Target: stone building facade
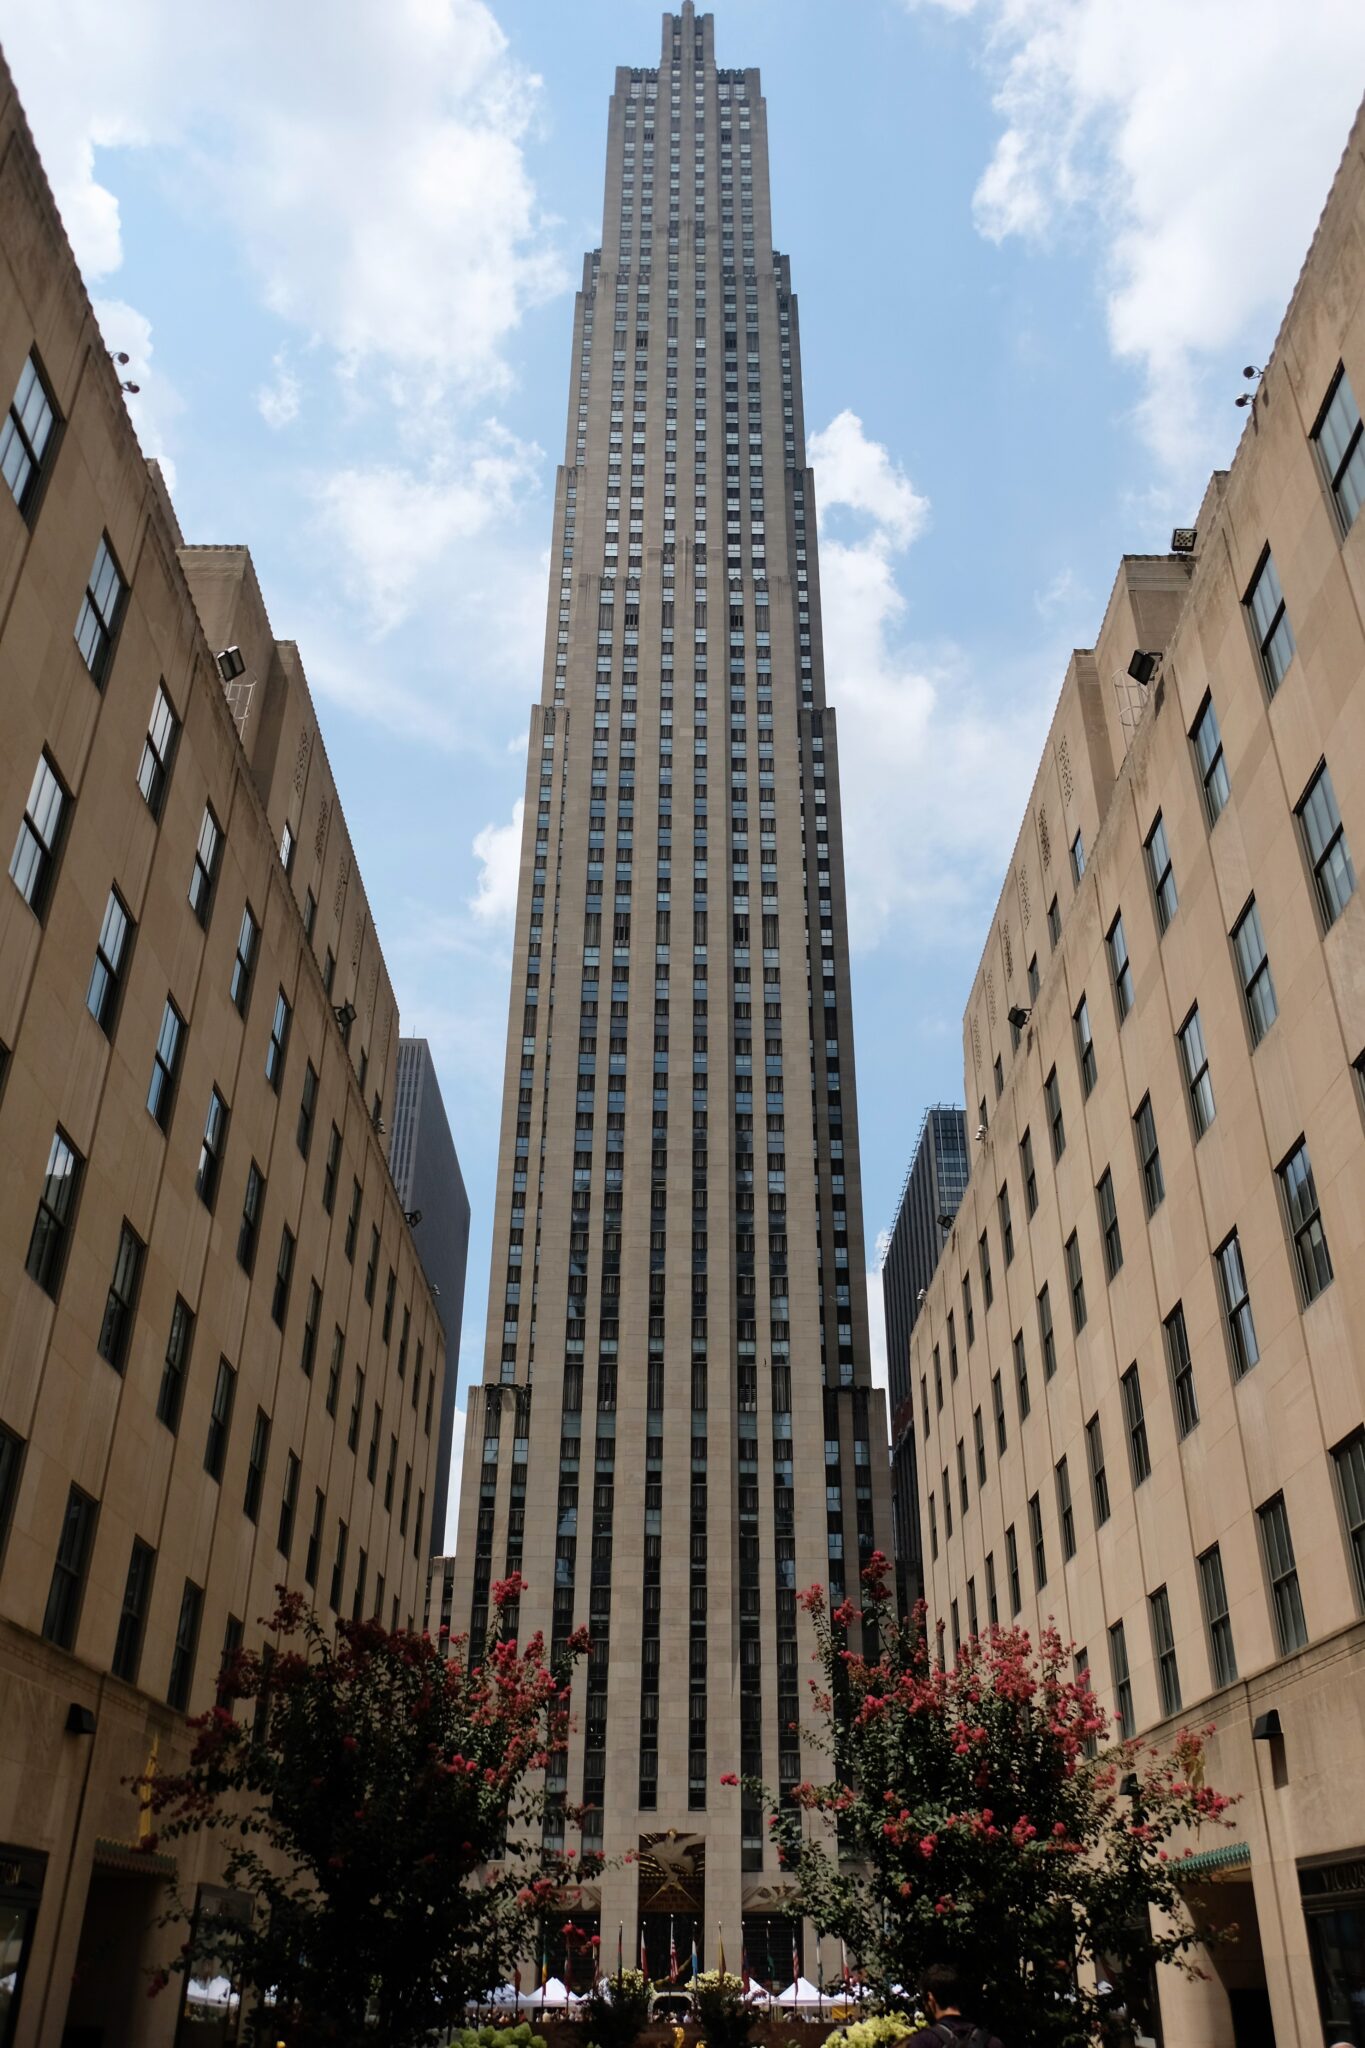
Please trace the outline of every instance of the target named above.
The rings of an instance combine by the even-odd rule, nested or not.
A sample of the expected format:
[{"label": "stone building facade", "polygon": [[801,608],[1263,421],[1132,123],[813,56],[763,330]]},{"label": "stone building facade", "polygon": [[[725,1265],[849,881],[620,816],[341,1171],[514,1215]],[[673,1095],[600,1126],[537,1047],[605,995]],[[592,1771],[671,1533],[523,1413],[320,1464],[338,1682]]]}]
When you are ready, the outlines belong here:
[{"label": "stone building facade", "polygon": [[602,1934],[666,1969],[669,1934],[713,1963],[718,1923],[730,1955],[791,1957],[785,1886],[757,1803],[719,1780],[734,1770],[790,1787],[816,1766],[799,1730],[809,1635],[795,1595],[815,1580],[853,1589],[861,1560],[889,1539],[884,1408],[870,1375],[835,715],[825,700],[813,478],[805,460],[798,317],[789,262],[773,250],[765,106],[756,70],[718,68],[710,14],[666,13],[658,66],[618,71],[610,104],[603,246],[587,256],[575,310],[565,459],[558,476],[541,702],[532,712],[484,1372],[469,1398],[454,1597],[457,1627],[482,1637],[493,1583],[522,1572],[521,1624],[558,1639],[586,1622],[595,1645],[576,1688],[576,1731],[555,1791],[589,1809],[581,1843],[611,1858],[599,1896]]},{"label": "stone building facade", "polygon": [[324,1617],[376,1613],[394,1625],[422,1614],[444,1364],[442,1330],[387,1168],[385,1137],[399,1050],[396,1006],[296,647],[275,638],[245,549],[185,547],[160,478],[144,461],[8,74],[0,67],[0,800],[0,1473],[0,2037],[13,2044],[170,2042],[178,2028],[175,1993],[149,2003],[142,1971],[162,1959],[155,1922],[171,1882],[190,1898],[216,1875],[211,1853],[138,1854],[139,1806],[127,1780],[185,1759],[185,1716],[212,1706],[222,1652],[259,1641],[281,1580],[309,1593]]},{"label": "stone building facade", "polygon": [[1358,121],[1235,455],[1168,556],[1123,562],[1095,648],[1073,656],[964,1018],[964,1076],[975,1140],[971,1182],[911,1340],[929,1613],[946,1652],[989,1623],[1058,1624],[1122,1728],[1161,1741],[1185,1722],[1215,1724],[1208,1779],[1238,1797],[1231,1830],[1201,1840],[1187,1880],[1196,1913],[1241,1927],[1241,1940],[1206,1957],[1207,1980],[1160,1983],[1165,2048],[1365,2039],[1365,982],[1365,908],[1352,865],[1365,847],[1365,464],[1357,399],[1365,390],[1365,119]]}]

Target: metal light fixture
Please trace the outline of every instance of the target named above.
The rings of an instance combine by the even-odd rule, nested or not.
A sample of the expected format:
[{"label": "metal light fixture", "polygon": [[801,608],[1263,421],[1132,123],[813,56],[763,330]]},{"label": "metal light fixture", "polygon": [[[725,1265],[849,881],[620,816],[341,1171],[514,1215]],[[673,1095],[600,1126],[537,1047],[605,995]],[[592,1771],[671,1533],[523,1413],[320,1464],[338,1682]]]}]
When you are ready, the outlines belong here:
[{"label": "metal light fixture", "polygon": [[1146,651],[1138,649],[1134,651],[1130,659],[1127,670],[1128,675],[1141,685],[1149,685],[1161,661],[1161,651]]},{"label": "metal light fixture", "polygon": [[358,1013],[356,1007],[352,1001],[348,1000],[340,1004],[333,1005],[333,1014],[336,1021],[342,1029],[347,1029],[354,1021]]},{"label": "metal light fixture", "polygon": [[96,1729],[96,1719],[93,1709],[82,1703],[74,1701],[69,1704],[65,1724],[66,1732],[86,1736],[93,1736]]},{"label": "metal light fixture", "polygon": [[1014,1005],[1007,1012],[1008,1022],[1017,1030],[1022,1030],[1029,1022],[1031,1015],[1031,1009],[1020,1005]]},{"label": "metal light fixture", "polygon": [[1257,1717],[1253,1725],[1253,1740],[1270,1742],[1283,1739],[1283,1732],[1280,1716],[1277,1709],[1272,1708]]},{"label": "metal light fixture", "polygon": [[415,1228],[422,1222],[423,1212],[419,1207],[404,1212],[405,1220],[410,1228]]},{"label": "metal light fixture", "polygon": [[1121,1779],[1118,1789],[1121,1795],[1130,1799],[1137,1799],[1140,1795],[1141,1787],[1137,1774],[1130,1772]]},{"label": "metal light fixture", "polygon": [[987,1125],[984,1121],[978,1124],[975,1134],[975,1137],[978,1142],[983,1141],[987,1135]]},{"label": "metal light fixture", "polygon": [[1178,554],[1189,554],[1194,552],[1197,538],[1197,529],[1192,527],[1183,527],[1173,529],[1170,545],[1170,552]]},{"label": "metal light fixture", "polygon": [[230,682],[245,672],[246,664],[245,659],[239,647],[234,645],[220,651],[214,656],[221,680],[225,683]]}]

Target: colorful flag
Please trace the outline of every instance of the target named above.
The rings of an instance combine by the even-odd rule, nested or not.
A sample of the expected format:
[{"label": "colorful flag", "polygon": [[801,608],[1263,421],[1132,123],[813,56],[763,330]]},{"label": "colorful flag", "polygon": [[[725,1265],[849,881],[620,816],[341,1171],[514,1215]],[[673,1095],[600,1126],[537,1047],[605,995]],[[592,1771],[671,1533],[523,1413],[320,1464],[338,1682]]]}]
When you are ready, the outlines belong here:
[{"label": "colorful flag", "polygon": [[748,1994],[751,1988],[751,1979],[747,1956],[747,1947],[742,1940],[741,1957],[741,1977],[744,1993]]},{"label": "colorful flag", "polygon": [[800,1976],[800,1964],[796,1930],[793,1924],[792,1941],[792,1982],[793,1986],[798,1984]]},{"label": "colorful flag", "polygon": [[670,1914],[669,1970],[670,1982],[676,1984],[678,1980],[679,1971],[673,1919]]},{"label": "colorful flag", "polygon": [[696,1937],[694,1932],[691,1947],[691,1976],[694,1980],[699,1974],[699,1963]]},{"label": "colorful flag", "polygon": [[649,1966],[645,1930],[641,1919],[640,1930],[640,1971],[648,1981],[649,1975]]}]

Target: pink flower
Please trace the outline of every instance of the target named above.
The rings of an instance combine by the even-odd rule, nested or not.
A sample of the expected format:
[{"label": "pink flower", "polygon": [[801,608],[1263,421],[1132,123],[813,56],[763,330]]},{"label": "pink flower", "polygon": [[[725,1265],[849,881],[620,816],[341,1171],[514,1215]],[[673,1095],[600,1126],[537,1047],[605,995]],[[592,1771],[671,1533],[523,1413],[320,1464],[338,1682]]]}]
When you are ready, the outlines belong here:
[{"label": "pink flower", "polygon": [[719,1781],[721,1785],[733,1787],[738,1785],[739,1781],[737,1774],[731,1772],[722,1775]]}]

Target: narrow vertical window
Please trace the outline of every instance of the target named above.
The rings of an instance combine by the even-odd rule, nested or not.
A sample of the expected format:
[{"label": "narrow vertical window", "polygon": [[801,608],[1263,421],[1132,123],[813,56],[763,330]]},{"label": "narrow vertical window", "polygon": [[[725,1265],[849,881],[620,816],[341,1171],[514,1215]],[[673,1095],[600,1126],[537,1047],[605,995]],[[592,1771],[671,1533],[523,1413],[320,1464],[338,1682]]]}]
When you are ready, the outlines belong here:
[{"label": "narrow vertical window", "polygon": [[1258,1509],[1257,1513],[1279,1653],[1288,1656],[1306,1644],[1308,1637],[1292,1540],[1284,1498],[1281,1492]]},{"label": "narrow vertical window", "polygon": [[1087,1459],[1096,1527],[1102,1526],[1109,1518],[1111,1510],[1100,1418],[1097,1412],[1086,1424]]},{"label": "narrow vertical window", "polygon": [[[1332,1450],[1332,1455],[1358,1606],[1365,1613],[1365,1429],[1359,1429]],[[0,1492],[0,1543],[4,1542],[3,1497]]]},{"label": "narrow vertical window", "polygon": [[1076,1554],[1075,1520],[1067,1459],[1065,1455],[1054,1468],[1058,1514],[1064,1562],[1071,1560]]},{"label": "narrow vertical window", "polygon": [[25,1263],[26,1272],[54,1301],[59,1293],[84,1161],[59,1126],[52,1139]]},{"label": "narrow vertical window", "polygon": [[993,1283],[989,1244],[987,1232],[982,1231],[979,1241],[979,1254],[984,1308],[989,1309],[993,1302]]},{"label": "narrow vertical window", "polygon": [[292,1281],[296,1244],[294,1235],[286,1224],[282,1229],[272,1296],[271,1312],[272,1320],[283,1330],[286,1321],[289,1297]]},{"label": "narrow vertical window", "polygon": [[114,1675],[133,1685],[137,1680],[156,1557],[154,1548],[135,1537],[132,1546],[111,1665]]},{"label": "narrow vertical window", "polygon": [[1015,1525],[1011,1524],[1006,1530],[1006,1554],[1011,1616],[1016,1619],[1022,1609],[1022,1593]]},{"label": "narrow vertical window", "polygon": [[105,534],[98,545],[75,628],[76,641],[93,681],[100,687],[106,674],[114,640],[122,615],[127,589]]},{"label": "narrow vertical window", "polygon": [[1295,653],[1295,643],[1273,555],[1267,545],[1244,602],[1251,621],[1253,637],[1257,646],[1268,691],[1273,697]]},{"label": "narrow vertical window", "polygon": [[41,923],[45,915],[58,860],[70,799],[48,754],[44,750],[37,765],[8,870],[22,898]]},{"label": "narrow vertical window", "polygon": [[310,1280],[299,1366],[306,1377],[311,1379],[314,1368],[322,1299],[321,1289],[315,1278]]},{"label": "narrow vertical window", "polygon": [[253,1428],[244,1493],[243,1508],[247,1518],[255,1524],[258,1520],[267,1463],[272,1419],[258,1406]]},{"label": "narrow vertical window", "polygon": [[1073,1018],[1078,1063],[1081,1077],[1083,1097],[1088,1097],[1096,1084],[1097,1068],[1093,1037],[1086,998],[1083,993]]},{"label": "narrow vertical window", "polygon": [[207,929],[222,847],[222,833],[211,807],[206,804],[197,840],[187,899],[200,926]]},{"label": "narrow vertical window", "polygon": [[249,904],[244,907],[230,980],[230,998],[241,1015],[246,1014],[260,929]]},{"label": "narrow vertical window", "polygon": [[163,1132],[169,1129],[185,1028],[184,1022],[169,995],[165,1003],[155,1048],[146,1104],[148,1111]]},{"label": "narrow vertical window", "polygon": [[1259,1044],[1276,1019],[1278,1008],[1259,911],[1253,896],[1231,934],[1239,971],[1253,1047]]},{"label": "narrow vertical window", "polygon": [[216,1087],[211,1090],[195,1183],[196,1191],[206,1207],[212,1210],[216,1199],[227,1132],[228,1108]]},{"label": "narrow vertical window", "polygon": [[319,1076],[310,1061],[306,1065],[296,1129],[296,1141],[299,1152],[305,1160],[309,1157],[316,1108]]},{"label": "narrow vertical window", "polygon": [[1014,1244],[1011,1209],[1007,1184],[1003,1184],[998,1191],[997,1202],[1004,1260],[1007,1267],[1012,1263],[1014,1256]]},{"label": "narrow vertical window", "polygon": [[305,1579],[310,1586],[316,1587],[318,1574],[325,1507],[325,1495],[321,1489],[315,1489],[314,1511],[308,1538],[304,1571]]},{"label": "narrow vertical window", "polygon": [[1182,1303],[1178,1303],[1163,1322],[1166,1350],[1179,1438],[1187,1437],[1198,1424],[1200,1417],[1192,1361]]},{"label": "narrow vertical window", "polygon": [[1168,839],[1162,813],[1158,814],[1145,842],[1145,848],[1159,930],[1164,934],[1176,912],[1178,900]]},{"label": "narrow vertical window", "polygon": [[1030,1130],[1026,1128],[1020,1143],[1019,1148],[1027,1214],[1030,1219],[1035,1215],[1038,1207],[1038,1193],[1036,1171]]},{"label": "narrow vertical window", "polygon": [[1150,1095],[1144,1095],[1133,1118],[1135,1138],[1142,1180],[1145,1210],[1149,1218],[1163,1201],[1165,1192],[1164,1177]]},{"label": "narrow vertical window", "polygon": [[134,929],[130,914],[116,888],[111,888],[104,913],[87,995],[87,1009],[105,1035],[112,1038],[118,1012]]},{"label": "narrow vertical window", "polygon": [[297,1501],[300,1472],[300,1459],[291,1450],[287,1455],[285,1479],[282,1493],[277,1538],[277,1548],[287,1560],[291,1550]]},{"label": "narrow vertical window", "polygon": [[1047,914],[1050,950],[1054,951],[1060,939],[1061,921],[1058,898],[1054,895],[1049,904]]},{"label": "narrow vertical window", "polygon": [[1044,1083],[1045,1097],[1052,1151],[1054,1162],[1059,1161],[1065,1150],[1066,1138],[1057,1072],[1055,1066],[1050,1071]]},{"label": "narrow vertical window", "polygon": [[1149,1596],[1149,1609],[1159,1690],[1163,1714],[1167,1717],[1181,1712],[1182,1700],[1168,1590],[1164,1585]]},{"label": "narrow vertical window", "polygon": [[94,1501],[74,1484],[70,1486],[59,1538],[42,1630],[44,1638],[67,1652],[74,1648],[98,1509]]},{"label": "narrow vertical window", "polygon": [[0,471],[22,516],[29,520],[36,509],[44,467],[58,416],[35,353],[30,353],[25,362],[0,435]]},{"label": "narrow vertical window", "polygon": [[1031,1401],[1028,1377],[1026,1353],[1022,1331],[1015,1333],[1013,1341],[1013,1359],[1019,1415],[1021,1423],[1028,1417],[1031,1409]]},{"label": "narrow vertical window", "polygon": [[1302,1299],[1307,1306],[1329,1285],[1335,1275],[1323,1226],[1310,1155],[1305,1141],[1301,1139],[1277,1171],[1292,1243]]},{"label": "narrow vertical window", "polygon": [[1133,1695],[1123,1622],[1119,1621],[1108,1629],[1111,1672],[1120,1736],[1125,1741],[1133,1740],[1136,1730]]},{"label": "narrow vertical window", "polygon": [[987,1476],[987,1465],[983,1419],[981,1407],[977,1407],[973,1413],[973,1436],[978,1485],[984,1487]]},{"label": "narrow vertical window", "polygon": [[991,1388],[993,1415],[998,1455],[1004,1455],[1008,1443],[1002,1383],[1000,1373],[992,1375]]},{"label": "narrow vertical window", "polygon": [[1112,1281],[1123,1266],[1123,1254],[1111,1170],[1106,1167],[1096,1188],[1097,1209],[1102,1239],[1107,1280]]},{"label": "narrow vertical window", "polygon": [[1313,877],[1318,905],[1324,929],[1332,927],[1355,890],[1356,882],[1353,865],[1329,771],[1323,761],[1296,808],[1306,853]]},{"label": "narrow vertical window", "polygon": [[1082,1267],[1077,1233],[1073,1231],[1066,1243],[1064,1250],[1074,1332],[1078,1335],[1084,1327],[1087,1319],[1087,1311]]},{"label": "narrow vertical window", "polygon": [[338,1127],[333,1123],[330,1132],[324,1168],[322,1191],[322,1204],[326,1213],[330,1216],[333,1212],[337,1184],[341,1149],[341,1136]]},{"label": "narrow vertical window", "polygon": [[1045,1282],[1038,1295],[1036,1306],[1045,1381],[1050,1381],[1055,1375],[1057,1368],[1055,1337],[1050,1300],[1050,1287]]},{"label": "narrow vertical window", "polygon": [[1203,795],[1206,815],[1210,828],[1215,824],[1229,800],[1230,788],[1219,724],[1211,695],[1206,695],[1190,735]]},{"label": "narrow vertical window", "polygon": [[98,1353],[121,1375],[124,1369],[134,1319],[143,1263],[144,1245],[126,1220],[121,1227],[118,1247],[97,1343]]},{"label": "narrow vertical window", "polygon": [[1234,1377],[1240,1381],[1259,1360],[1259,1350],[1249,1295],[1249,1289],[1238,1234],[1234,1230],[1216,1251],[1215,1258],[1225,1319],[1233,1361]]},{"label": "narrow vertical window", "polygon": [[153,817],[159,820],[181,726],[162,682],[158,683],[148,728],[137,770],[137,785]]},{"label": "narrow vertical window", "polygon": [[167,1696],[168,1704],[181,1711],[187,1711],[190,1700],[202,1613],[203,1593],[199,1586],[187,1578],[185,1582],[173,1649]]},{"label": "narrow vertical window", "polygon": [[157,1417],[174,1435],[178,1428],[195,1321],[192,1311],[182,1297],[177,1296],[173,1309],[157,1402]]},{"label": "narrow vertical window", "polygon": [[1222,1687],[1235,1683],[1237,1676],[1237,1666],[1231,1628],[1229,1606],[1219,1545],[1215,1544],[1198,1558],[1201,1601],[1209,1647],[1211,1672],[1215,1686]]},{"label": "narrow vertical window", "polygon": [[225,1358],[220,1357],[216,1376],[204,1457],[204,1469],[214,1481],[221,1481],[235,1394],[236,1372]]},{"label": "narrow vertical window", "polygon": [[[1343,532],[1349,532],[1365,498],[1365,443],[1362,439],[1361,415],[1344,368],[1339,365],[1312,436]],[[4,467],[4,444],[0,441],[0,467]]]},{"label": "narrow vertical window", "polygon": [[281,988],[277,994],[266,1055],[265,1070],[268,1084],[278,1095],[282,1080],[291,1019],[291,1008]]},{"label": "narrow vertical window", "polygon": [[24,1468],[24,1439],[0,1422],[0,1565],[5,1561],[5,1545],[14,1517],[14,1505],[19,1497],[19,1476]]},{"label": "narrow vertical window", "polygon": [[1121,1390],[1128,1441],[1131,1478],[1135,1489],[1150,1477],[1151,1465],[1143,1399],[1138,1368],[1135,1362],[1121,1377]]},{"label": "narrow vertical window", "polygon": [[1179,1038],[1196,1141],[1203,1135],[1215,1118],[1216,1110],[1209,1068],[1209,1063],[1199,1011],[1196,1005],[1179,1032]]},{"label": "narrow vertical window", "polygon": [[1115,918],[1108,932],[1107,941],[1111,974],[1120,1023],[1126,1018],[1133,1006],[1134,998],[1134,982],[1121,912]]},{"label": "narrow vertical window", "polygon": [[237,1261],[249,1275],[253,1270],[265,1190],[264,1177],[253,1159],[249,1165],[245,1188],[236,1249]]},{"label": "narrow vertical window", "polygon": [[1082,832],[1078,829],[1072,840],[1070,848],[1070,858],[1073,883],[1078,886],[1085,872],[1086,858]]},{"label": "narrow vertical window", "polygon": [[986,1554],[985,1567],[987,1590],[987,1608],[989,1625],[993,1628],[999,1626],[1000,1614],[994,1556],[992,1552]]}]

